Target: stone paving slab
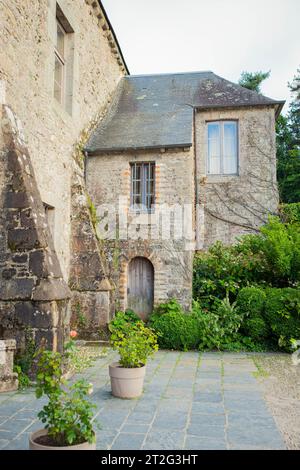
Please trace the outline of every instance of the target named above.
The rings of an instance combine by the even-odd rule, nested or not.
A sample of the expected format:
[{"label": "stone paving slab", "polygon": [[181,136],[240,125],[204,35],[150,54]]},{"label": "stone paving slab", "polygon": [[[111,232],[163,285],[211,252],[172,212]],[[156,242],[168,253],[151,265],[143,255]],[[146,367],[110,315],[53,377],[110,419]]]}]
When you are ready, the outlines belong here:
[{"label": "stone paving slab", "polygon": [[[251,449],[285,449],[284,441],[263,398],[261,386],[253,373],[257,370],[250,355],[243,353],[211,353],[159,351],[148,365],[144,393],[139,399],[129,400],[117,399],[111,395],[108,373],[108,364],[117,358],[110,350],[107,357],[100,358],[93,366],[80,375],[93,383],[94,391],[91,400],[98,406],[95,418],[97,437],[97,449],[110,449],[117,450],[134,449],[156,450]],[[25,392],[15,392],[0,394],[0,449],[28,449],[28,434],[42,427],[36,416],[45,403],[44,399],[36,400],[32,389]]]}]

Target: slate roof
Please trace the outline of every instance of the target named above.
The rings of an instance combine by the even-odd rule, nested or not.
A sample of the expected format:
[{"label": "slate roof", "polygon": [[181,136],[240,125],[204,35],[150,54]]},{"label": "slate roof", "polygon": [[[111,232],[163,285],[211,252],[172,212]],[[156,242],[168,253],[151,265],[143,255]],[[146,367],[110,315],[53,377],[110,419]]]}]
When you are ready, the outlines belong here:
[{"label": "slate roof", "polygon": [[212,72],[193,72],[189,73],[126,76],[122,78],[118,87],[111,107],[106,117],[101,121],[89,140],[85,149],[90,155],[108,151],[114,151],[132,149],[141,149],[171,147],[187,147],[192,145],[193,139],[193,112],[195,108],[200,109],[255,106],[274,106],[278,114],[282,108],[284,102],[271,99],[226,80],[216,75]]}]

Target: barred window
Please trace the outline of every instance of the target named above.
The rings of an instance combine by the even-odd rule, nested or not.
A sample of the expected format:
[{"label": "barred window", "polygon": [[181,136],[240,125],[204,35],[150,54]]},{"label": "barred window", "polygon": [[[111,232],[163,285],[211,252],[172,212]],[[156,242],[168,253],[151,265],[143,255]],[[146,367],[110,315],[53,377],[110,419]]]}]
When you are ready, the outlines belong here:
[{"label": "barred window", "polygon": [[131,163],[131,207],[133,210],[149,212],[153,209],[153,207],[155,200],[155,162],[148,162],[146,163]]}]

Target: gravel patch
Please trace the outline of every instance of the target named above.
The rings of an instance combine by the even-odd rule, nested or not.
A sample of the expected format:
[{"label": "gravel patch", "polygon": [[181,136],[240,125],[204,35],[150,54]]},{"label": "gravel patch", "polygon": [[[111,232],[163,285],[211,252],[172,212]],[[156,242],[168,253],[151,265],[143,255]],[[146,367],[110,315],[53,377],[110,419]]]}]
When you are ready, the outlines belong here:
[{"label": "gravel patch", "polygon": [[278,427],[282,434],[288,449],[293,450],[300,450],[300,364],[294,365],[290,354],[284,354],[280,353],[276,354],[271,354],[257,354],[253,359],[259,370],[257,377],[263,387],[264,397]]}]

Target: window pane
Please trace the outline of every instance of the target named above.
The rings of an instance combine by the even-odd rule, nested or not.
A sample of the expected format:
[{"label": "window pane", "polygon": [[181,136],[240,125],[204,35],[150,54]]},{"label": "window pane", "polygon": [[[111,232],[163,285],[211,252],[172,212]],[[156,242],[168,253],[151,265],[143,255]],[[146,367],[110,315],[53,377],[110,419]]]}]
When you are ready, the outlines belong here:
[{"label": "window pane", "polygon": [[136,206],[141,204],[141,196],[139,195],[134,195],[133,198],[133,206]]},{"label": "window pane", "polygon": [[136,165],[135,163],[134,168],[135,168],[134,177],[135,180],[140,180],[141,178],[141,165]]},{"label": "window pane", "polygon": [[64,33],[62,28],[57,21],[57,33],[56,48],[61,57],[64,58]]},{"label": "window pane", "polygon": [[134,182],[134,194],[137,195],[141,195],[141,182],[142,181],[136,180]]},{"label": "window pane", "polygon": [[155,164],[152,163],[151,166],[150,178],[154,180],[155,170]]},{"label": "window pane", "polygon": [[63,66],[57,56],[55,56],[55,62],[54,83],[54,97],[60,102],[58,103],[62,103],[63,91]]},{"label": "window pane", "polygon": [[237,173],[237,122],[224,122],[224,131],[223,154],[223,170],[225,174],[232,174]]},{"label": "window pane", "polygon": [[219,174],[221,170],[220,161],[221,155],[220,150],[221,146],[220,139],[220,123],[209,123],[208,126],[208,173],[215,174]]},{"label": "window pane", "polygon": [[151,206],[154,202],[154,168],[155,164],[151,162],[152,163],[134,164],[131,165],[131,199],[133,207],[137,209],[143,209],[142,204],[147,207],[144,207],[144,209],[150,210]]}]

